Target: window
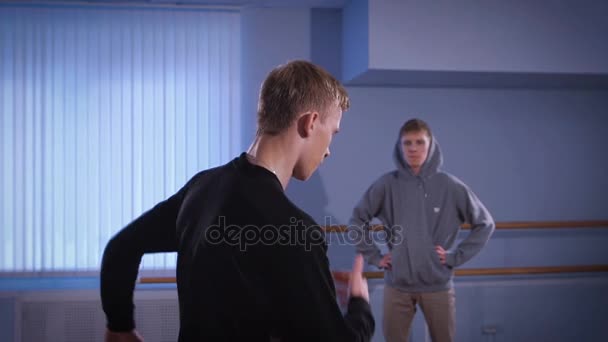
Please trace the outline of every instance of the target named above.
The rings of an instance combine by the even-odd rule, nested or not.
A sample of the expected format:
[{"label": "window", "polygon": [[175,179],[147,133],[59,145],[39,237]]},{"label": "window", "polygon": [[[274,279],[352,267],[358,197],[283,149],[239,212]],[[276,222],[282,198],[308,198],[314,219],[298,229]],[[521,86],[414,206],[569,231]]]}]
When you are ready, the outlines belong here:
[{"label": "window", "polygon": [[[141,8],[113,6],[62,6],[0,5],[0,272],[79,271],[99,269],[103,249],[110,237],[136,217],[176,191],[197,171],[229,161],[240,149],[240,14],[236,11],[169,8]],[[147,269],[175,268],[175,255],[159,254],[145,257],[141,267]]]}]

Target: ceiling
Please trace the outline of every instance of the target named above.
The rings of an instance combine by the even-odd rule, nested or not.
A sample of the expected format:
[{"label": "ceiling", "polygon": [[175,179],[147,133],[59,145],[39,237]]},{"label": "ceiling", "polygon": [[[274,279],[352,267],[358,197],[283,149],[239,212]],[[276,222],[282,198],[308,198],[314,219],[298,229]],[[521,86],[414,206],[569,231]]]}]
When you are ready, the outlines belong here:
[{"label": "ceiling", "polygon": [[195,5],[214,6],[256,7],[273,7],[296,8],[343,8],[349,0],[44,0],[42,1],[18,1],[21,2],[46,3],[65,3],[94,4],[131,4],[142,5],[146,4],[155,5],[182,5],[191,6]]}]

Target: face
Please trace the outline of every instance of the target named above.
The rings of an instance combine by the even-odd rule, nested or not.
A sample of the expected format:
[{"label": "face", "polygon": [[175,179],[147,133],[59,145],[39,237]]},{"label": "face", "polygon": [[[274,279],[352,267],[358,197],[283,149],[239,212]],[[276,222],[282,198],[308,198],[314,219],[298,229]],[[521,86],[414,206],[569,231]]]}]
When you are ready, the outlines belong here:
[{"label": "face", "polygon": [[421,167],[427,158],[430,145],[430,138],[425,130],[422,131],[408,132],[401,136],[401,144],[404,158],[410,167],[416,169]]},{"label": "face", "polygon": [[320,116],[313,120],[309,131],[309,135],[304,147],[300,160],[298,161],[294,170],[294,178],[301,180],[305,180],[309,178],[319,166],[325,158],[329,157],[330,153],[330,145],[335,134],[337,134],[340,128],[340,123],[342,115],[342,109],[336,104],[329,109],[324,120],[321,120]]}]

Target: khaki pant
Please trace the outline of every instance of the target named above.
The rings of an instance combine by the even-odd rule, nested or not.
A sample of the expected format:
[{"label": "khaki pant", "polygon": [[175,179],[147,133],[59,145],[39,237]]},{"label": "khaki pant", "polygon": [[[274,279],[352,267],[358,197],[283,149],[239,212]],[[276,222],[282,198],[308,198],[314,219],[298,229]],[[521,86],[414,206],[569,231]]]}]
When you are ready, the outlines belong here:
[{"label": "khaki pant", "polygon": [[453,288],[448,291],[420,293],[410,293],[400,291],[389,286],[385,286],[384,291],[383,316],[383,331],[386,342],[407,342],[409,339],[410,330],[413,319],[416,312],[417,303],[421,308],[430,332],[431,336],[433,342],[453,342],[455,337],[455,293]]}]

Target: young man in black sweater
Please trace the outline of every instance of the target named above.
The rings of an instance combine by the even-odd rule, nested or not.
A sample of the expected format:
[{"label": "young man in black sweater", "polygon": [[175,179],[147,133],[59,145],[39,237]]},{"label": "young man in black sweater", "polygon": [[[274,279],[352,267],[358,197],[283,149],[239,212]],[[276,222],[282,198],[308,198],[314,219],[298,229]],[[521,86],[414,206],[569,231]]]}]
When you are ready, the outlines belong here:
[{"label": "young man in black sweater", "polygon": [[273,69],[264,81],[260,94],[258,110],[258,130],[255,141],[247,152],[225,165],[198,173],[182,189],[135,220],[113,237],[104,251],[101,273],[101,298],[107,321],[106,341],[142,341],[134,325],[133,293],[141,257],[146,253],[178,251],[177,281],[180,309],[180,341],[369,341],[374,331],[374,323],[369,304],[367,284],[362,275],[363,262],[361,256],[356,256],[350,283],[350,297],[346,314],[342,314],[336,302],[335,289],[326,254],[327,248],[322,230],[309,215],[296,207],[283,193],[291,177],[301,180],[307,180],[330,153],[329,148],[333,135],[338,132],[342,113],[349,108],[348,95],[342,85],[327,72],[315,65],[304,61],[294,61]]}]

